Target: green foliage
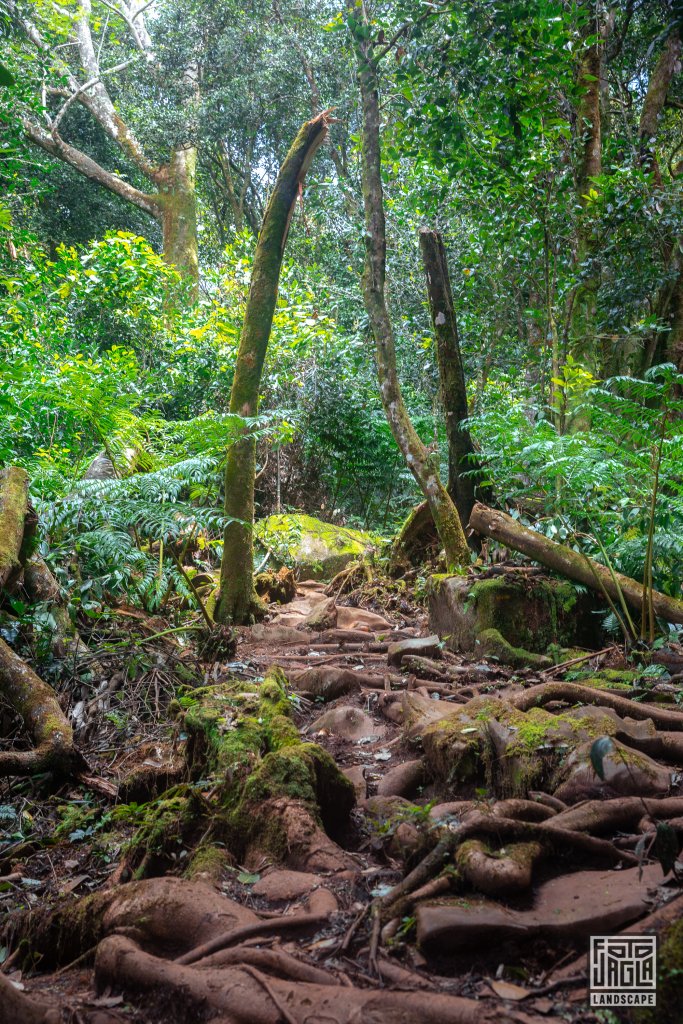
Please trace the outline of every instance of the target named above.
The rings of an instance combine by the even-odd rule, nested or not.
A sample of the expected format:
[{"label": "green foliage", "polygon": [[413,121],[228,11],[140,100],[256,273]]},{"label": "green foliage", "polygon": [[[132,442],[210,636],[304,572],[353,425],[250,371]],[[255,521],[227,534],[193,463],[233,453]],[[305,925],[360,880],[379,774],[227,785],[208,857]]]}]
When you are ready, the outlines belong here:
[{"label": "green foliage", "polygon": [[[680,597],[683,568],[683,487],[679,470],[683,456],[683,401],[679,395],[683,377],[672,365],[659,365],[642,378],[618,377],[586,388],[590,380],[571,370],[580,387],[566,389],[568,417],[572,430],[561,435],[549,419],[533,415],[522,382],[502,379],[489,384],[482,400],[487,408],[469,421],[482,449],[483,460],[501,498],[516,508],[513,514],[524,518],[552,539],[573,544],[602,561],[606,552],[615,569],[642,580],[647,549],[655,471],[659,464],[659,495],[654,508],[653,575],[655,588]],[[663,442],[660,462],[658,451],[660,437]]]}]

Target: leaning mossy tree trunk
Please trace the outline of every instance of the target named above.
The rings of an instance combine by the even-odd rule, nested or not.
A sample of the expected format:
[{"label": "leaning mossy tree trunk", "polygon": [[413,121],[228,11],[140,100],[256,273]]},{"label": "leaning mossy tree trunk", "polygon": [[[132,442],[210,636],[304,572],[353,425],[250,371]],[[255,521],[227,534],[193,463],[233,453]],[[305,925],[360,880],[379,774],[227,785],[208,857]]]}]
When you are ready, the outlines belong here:
[{"label": "leaning mossy tree trunk", "polygon": [[[487,536],[562,575],[606,595],[614,605],[624,611],[630,607],[633,611],[640,612],[643,605],[643,584],[611,569],[566,546],[555,542],[518,522],[506,514],[477,503],[473,509],[469,525],[483,536]],[[665,622],[683,624],[683,601],[653,590],[651,598],[654,613]]]},{"label": "leaning mossy tree trunk", "polygon": [[[423,227],[418,234],[426,278],[430,310],[435,339],[440,382],[440,395],[445,417],[449,464],[448,491],[456,505],[463,526],[467,525],[476,499],[476,479],[473,474],[480,469],[470,431],[462,424],[468,415],[467,391],[460,347],[456,316],[444,243],[440,232]],[[481,494],[482,501],[490,500],[488,495]]]},{"label": "leaning mossy tree trunk", "polygon": [[463,528],[454,503],[440,479],[436,455],[430,454],[418,435],[412,423],[402,395],[398,375],[393,329],[385,294],[386,262],[386,234],[381,169],[379,94],[377,64],[365,11],[350,0],[348,24],[353,36],[358,66],[363,115],[362,144],[362,179],[365,219],[366,260],[363,281],[364,301],[375,343],[381,396],[386,416],[393,435],[410,470],[429,504],[449,567],[469,565],[470,556]]},{"label": "leaning mossy tree trunk", "polygon": [[[230,412],[246,418],[257,415],[260,383],[276,302],[280,271],[290,223],[295,203],[312,160],[327,134],[329,115],[326,111],[302,126],[282,166],[266,210],[255,253],[249,294],[242,329],[230,400]],[[225,475],[225,512],[228,521],[225,530],[219,594],[214,617],[220,623],[246,623],[261,609],[253,585],[253,544],[254,492],[256,443],[246,430],[228,452]]]}]

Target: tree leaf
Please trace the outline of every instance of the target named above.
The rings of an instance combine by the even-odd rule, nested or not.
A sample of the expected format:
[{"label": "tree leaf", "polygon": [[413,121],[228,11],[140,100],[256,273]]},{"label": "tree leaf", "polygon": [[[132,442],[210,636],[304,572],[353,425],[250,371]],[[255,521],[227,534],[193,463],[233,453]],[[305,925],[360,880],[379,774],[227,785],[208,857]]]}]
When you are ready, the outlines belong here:
[{"label": "tree leaf", "polygon": [[653,850],[655,856],[661,865],[665,876],[672,870],[678,857],[679,849],[678,837],[676,831],[666,822],[658,822],[656,828],[656,832]]},{"label": "tree leaf", "polygon": [[594,770],[601,780],[605,779],[603,762],[605,757],[614,750],[614,745],[611,738],[605,736],[595,740],[591,747],[590,754],[590,760]]}]

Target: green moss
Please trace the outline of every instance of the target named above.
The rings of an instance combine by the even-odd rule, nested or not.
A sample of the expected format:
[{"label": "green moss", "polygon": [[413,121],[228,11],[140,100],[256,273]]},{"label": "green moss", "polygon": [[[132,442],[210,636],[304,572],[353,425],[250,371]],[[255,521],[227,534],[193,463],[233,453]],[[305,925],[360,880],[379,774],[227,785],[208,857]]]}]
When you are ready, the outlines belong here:
[{"label": "green moss", "polygon": [[597,672],[570,672],[564,677],[588,687],[605,690],[631,691],[639,675],[636,670],[616,669],[604,669]]},{"label": "green moss", "polygon": [[149,860],[154,857],[165,857],[183,847],[186,835],[192,831],[200,820],[203,808],[197,796],[186,785],[171,790],[160,799],[144,805],[139,809],[142,817],[134,836],[123,848],[124,852],[135,867],[135,877],[145,877]]},{"label": "green moss", "polygon": [[186,878],[192,879],[201,874],[208,875],[213,881],[221,881],[227,869],[233,865],[233,860],[225,848],[210,844],[200,845],[194,853],[185,874]]},{"label": "green moss", "polygon": [[329,579],[355,558],[361,558],[379,545],[379,539],[369,533],[324,522],[304,514],[282,514],[271,516],[254,524],[254,535],[256,542],[261,542],[274,552],[280,563],[297,569],[306,578]]},{"label": "green moss", "polygon": [[551,645],[567,645],[574,639],[577,592],[570,583],[552,578],[516,578],[511,572],[502,576],[476,582],[470,590],[467,601],[476,611],[475,631],[498,630],[502,637],[526,651],[543,652]]},{"label": "green moss", "polygon": [[683,920],[679,919],[668,926],[659,938],[658,964],[657,1003],[656,1008],[641,1008],[632,1010],[629,1019],[638,1024],[669,1024],[680,1019],[683,1002]]},{"label": "green moss", "polygon": [[545,668],[551,665],[550,659],[541,655],[533,653],[521,647],[514,647],[506,640],[498,629],[491,628],[478,632],[477,641],[484,655],[497,658],[501,663],[516,667],[532,667]]},{"label": "green moss", "polygon": [[191,764],[201,765],[200,771],[204,774],[207,770],[223,776],[230,785],[236,776],[242,776],[255,765],[262,756],[270,751],[299,741],[299,733],[291,719],[291,705],[286,692],[286,679],[281,669],[273,666],[262,683],[233,681],[192,691],[192,704],[185,712],[185,727],[188,733],[188,758]]}]

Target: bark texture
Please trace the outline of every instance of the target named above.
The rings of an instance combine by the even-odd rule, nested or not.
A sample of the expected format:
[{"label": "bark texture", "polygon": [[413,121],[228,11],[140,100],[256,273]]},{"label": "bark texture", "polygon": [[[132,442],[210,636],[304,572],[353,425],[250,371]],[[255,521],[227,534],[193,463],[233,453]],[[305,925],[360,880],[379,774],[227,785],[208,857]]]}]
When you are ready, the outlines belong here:
[{"label": "bark texture", "polygon": [[28,509],[28,477],[24,469],[17,467],[9,467],[0,471],[0,589],[7,587],[14,581],[22,569],[22,565],[20,555],[24,538],[25,521]]},{"label": "bark texture", "polygon": [[[261,376],[271,329],[283,256],[293,210],[309,166],[327,133],[329,118],[326,112],[303,124],[279,172],[264,218],[256,250],[249,293],[240,340],[230,400],[230,412],[246,418],[257,415]],[[253,583],[253,548],[254,488],[256,448],[254,438],[244,435],[228,451],[225,475],[225,511],[229,521],[225,530],[219,595],[215,615],[216,621],[240,623],[248,622],[259,606]]]},{"label": "bark texture", "polygon": [[21,716],[24,725],[35,743],[35,749],[28,751],[11,751],[0,753],[0,776],[33,774],[44,771],[67,772],[75,760],[72,729],[60,707],[54,690],[36,675],[31,668],[0,639],[0,691],[16,713]]},{"label": "bark texture", "polygon": [[431,317],[435,338],[440,381],[441,401],[445,416],[449,464],[448,491],[456,505],[463,526],[467,526],[476,498],[476,484],[472,473],[479,468],[475,450],[469,430],[461,424],[468,416],[467,390],[445,247],[440,233],[423,227],[418,234],[426,277]]},{"label": "bark texture", "polygon": [[[428,502],[450,567],[469,565],[469,551],[462,525],[453,501],[440,480],[437,453],[430,453],[419,437],[410,419],[402,394],[398,375],[393,328],[385,294],[386,274],[386,232],[381,171],[380,120],[378,76],[372,41],[356,30],[354,38],[358,67],[363,115],[362,144],[362,178],[365,220],[366,261],[363,277],[363,297],[375,344],[381,397],[390,428],[410,470]],[[367,29],[367,17],[362,9],[363,29]],[[352,2],[349,10],[358,11]]]},{"label": "bark texture", "polygon": [[[519,523],[506,514],[489,508],[478,502],[474,507],[470,520],[470,526],[483,536],[488,536],[569,578],[609,596],[616,605],[620,602],[622,595],[627,605],[639,613],[643,603],[643,588],[642,584],[617,572],[613,573],[603,565],[563,545],[554,542]],[[655,591],[652,595],[652,602],[656,615],[668,622],[683,624],[683,602]]]},{"label": "bark texture", "polygon": [[674,24],[650,77],[647,91],[643,104],[639,125],[639,159],[644,170],[653,173],[656,184],[661,185],[661,176],[655,148],[659,120],[665,105],[669,89],[681,57],[681,44],[680,25]]}]

